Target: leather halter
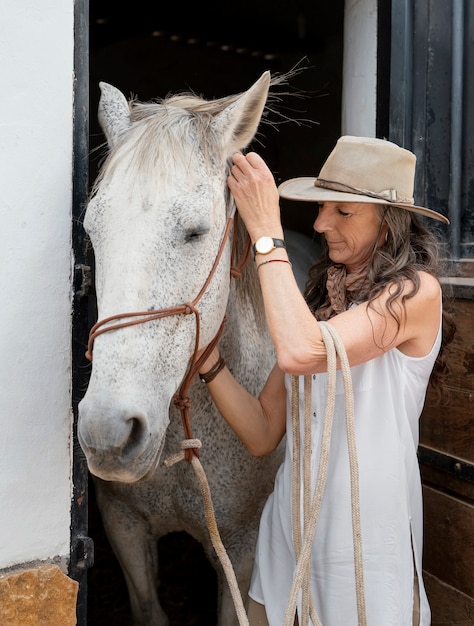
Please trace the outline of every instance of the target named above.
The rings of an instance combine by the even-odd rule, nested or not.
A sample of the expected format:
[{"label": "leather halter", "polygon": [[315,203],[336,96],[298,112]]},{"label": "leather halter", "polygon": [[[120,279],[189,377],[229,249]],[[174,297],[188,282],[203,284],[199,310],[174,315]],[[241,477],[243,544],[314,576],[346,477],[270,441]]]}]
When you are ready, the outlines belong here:
[{"label": "leather halter", "polygon": [[[193,379],[199,369],[221,337],[226,319],[224,318],[216,335],[203,352],[200,358],[196,360],[200,337],[200,315],[196,306],[206,291],[215,273],[223,253],[233,221],[236,206],[233,206],[231,213],[227,220],[225,231],[215,260],[207,279],[196,297],[192,302],[172,307],[147,311],[122,313],[105,318],[95,323],[90,331],[87,350],[85,355],[88,360],[92,362],[92,355],[93,343],[96,337],[106,332],[152,321],[170,316],[182,314],[186,315],[194,314],[196,323],[196,332],[194,352],[190,360],[186,374],[174,398],[174,403],[180,412],[186,439],[193,439],[189,415],[192,400],[186,395]],[[248,260],[251,246],[250,238],[247,233],[245,245],[240,261],[235,263],[238,235],[236,222],[233,233],[230,277],[239,278]],[[188,448],[185,452],[185,458],[190,464],[193,454],[199,458],[199,450],[195,448]],[[135,318],[120,322],[123,318]],[[106,325],[113,321],[118,321],[118,323]]]}]

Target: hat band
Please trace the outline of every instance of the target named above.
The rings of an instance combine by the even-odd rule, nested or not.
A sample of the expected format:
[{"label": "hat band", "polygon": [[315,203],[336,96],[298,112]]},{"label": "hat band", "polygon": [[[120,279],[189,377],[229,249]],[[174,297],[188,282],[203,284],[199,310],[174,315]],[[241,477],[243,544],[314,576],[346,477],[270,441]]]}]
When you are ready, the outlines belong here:
[{"label": "hat band", "polygon": [[330,181],[319,178],[315,178],[314,186],[337,191],[354,193],[355,194],[368,196],[372,198],[385,200],[389,203],[399,203],[411,205],[414,205],[414,197],[409,198],[399,195],[396,189],[387,189],[376,193],[372,191],[346,185],[335,181]]}]

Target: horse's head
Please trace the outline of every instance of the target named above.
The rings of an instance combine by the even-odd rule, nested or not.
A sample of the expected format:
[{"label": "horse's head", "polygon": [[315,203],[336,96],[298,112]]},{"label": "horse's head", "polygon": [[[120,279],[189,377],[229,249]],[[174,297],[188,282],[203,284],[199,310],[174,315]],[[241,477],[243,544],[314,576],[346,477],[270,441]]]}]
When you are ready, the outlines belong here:
[{"label": "horse's head", "polygon": [[[111,331],[110,326],[135,320],[129,313],[168,309],[195,302],[211,271],[223,238],[229,207],[226,179],[231,154],[246,148],[256,133],[268,94],[270,77],[267,71],[246,93],[208,102],[190,94],[171,97],[156,103],[128,103],[122,93],[110,85],[102,83],[99,119],[111,150],[96,183],[85,215],[84,226],[91,240],[95,255],[95,280],[99,320],[125,313],[124,318],[104,323],[94,341],[92,373],[87,392],[79,407],[78,436],[92,473],[106,480],[133,482],[152,473],[159,460],[169,420],[169,404],[184,376],[196,346],[196,314],[177,313]],[[229,241],[207,288],[195,305],[200,322],[200,347],[207,345],[218,331],[224,316],[229,292],[230,246]]]}]

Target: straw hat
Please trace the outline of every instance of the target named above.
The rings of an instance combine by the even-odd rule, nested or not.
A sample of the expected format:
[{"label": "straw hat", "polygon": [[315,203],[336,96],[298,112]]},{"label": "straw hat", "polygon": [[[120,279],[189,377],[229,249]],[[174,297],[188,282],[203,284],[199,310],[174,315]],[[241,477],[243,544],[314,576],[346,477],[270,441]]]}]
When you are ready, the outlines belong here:
[{"label": "straw hat", "polygon": [[441,214],[433,210],[415,205],[413,196],[416,158],[413,153],[387,140],[366,137],[342,136],[325,162],[317,178],[311,177],[294,178],[280,184],[279,191],[281,197],[293,200],[320,202],[330,201],[335,202],[366,202],[396,206],[449,224],[449,220]]}]

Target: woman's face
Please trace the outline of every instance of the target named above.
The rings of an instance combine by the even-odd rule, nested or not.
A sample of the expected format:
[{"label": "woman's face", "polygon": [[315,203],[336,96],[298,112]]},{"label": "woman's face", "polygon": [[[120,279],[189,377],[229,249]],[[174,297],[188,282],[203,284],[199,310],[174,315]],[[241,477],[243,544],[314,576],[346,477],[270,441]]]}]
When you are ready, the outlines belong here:
[{"label": "woman's face", "polygon": [[375,248],[381,246],[385,240],[386,233],[388,228],[386,224],[381,227],[380,208],[374,203],[354,203],[324,202],[320,206],[318,215],[313,226],[314,230],[324,235],[328,246],[330,259],[334,262],[344,264],[349,272],[354,272],[366,265],[370,259]]}]

